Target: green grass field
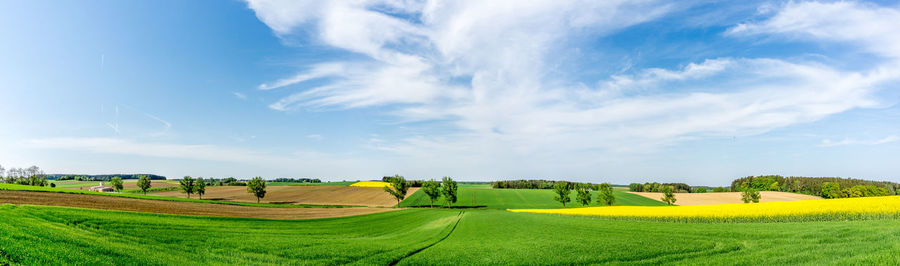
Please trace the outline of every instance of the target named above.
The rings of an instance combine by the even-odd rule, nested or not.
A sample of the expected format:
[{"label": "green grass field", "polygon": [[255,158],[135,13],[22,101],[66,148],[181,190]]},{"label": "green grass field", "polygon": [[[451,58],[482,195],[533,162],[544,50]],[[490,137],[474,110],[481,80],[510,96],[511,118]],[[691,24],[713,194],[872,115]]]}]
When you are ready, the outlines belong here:
[{"label": "green grass field", "polygon": [[[493,189],[488,185],[464,185],[459,185],[458,200],[453,206],[485,206],[490,209],[540,208],[563,208],[562,204],[553,200],[554,195],[553,190],[547,189]],[[614,206],[664,206],[665,203],[625,192],[619,189],[614,189],[616,200]],[[423,206],[428,206],[431,202],[425,193],[419,190],[401,203],[400,207]],[[576,202],[576,194],[573,190],[570,196],[573,201],[565,206],[569,207],[582,207],[582,205]],[[597,194],[595,191],[592,195],[592,202],[590,206],[601,206],[596,200]],[[445,205],[445,200],[441,199],[435,202],[436,205]]]},{"label": "green grass field", "polygon": [[832,221],[792,223],[684,223],[610,220],[556,215],[514,213],[498,210],[415,209],[351,217],[295,221],[197,217],[39,206],[17,206],[0,206],[0,264],[236,264],[248,265],[271,264],[387,264],[396,263],[409,265],[484,264],[737,264],[758,265],[781,264],[882,264],[900,261],[900,220]]}]

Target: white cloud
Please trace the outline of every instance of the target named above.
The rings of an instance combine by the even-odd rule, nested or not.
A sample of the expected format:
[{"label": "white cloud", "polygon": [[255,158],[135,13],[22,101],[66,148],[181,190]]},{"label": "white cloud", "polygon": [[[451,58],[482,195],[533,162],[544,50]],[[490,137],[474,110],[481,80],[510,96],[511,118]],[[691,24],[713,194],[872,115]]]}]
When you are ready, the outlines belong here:
[{"label": "white cloud", "polygon": [[[402,154],[441,154],[445,165],[507,160],[511,164],[524,162],[524,157],[552,160],[594,155],[596,151],[636,151],[652,149],[680,141],[711,136],[741,136],[758,134],[800,123],[809,123],[850,109],[882,106],[874,93],[900,79],[900,66],[891,62],[852,72],[815,62],[766,58],[711,58],[673,69],[651,68],[608,77],[597,77],[597,86],[583,84],[560,76],[559,58],[579,47],[578,36],[596,38],[660,17],[679,6],[658,1],[430,1],[406,5],[391,1],[332,1],[305,10],[293,1],[284,5],[250,0],[250,6],[278,35],[310,35],[319,43],[366,56],[367,60],[320,63],[292,77],[260,85],[260,89],[284,87],[319,78],[330,78],[324,85],[304,89],[270,104],[276,110],[326,106],[346,108],[392,105],[389,111],[402,121],[439,120],[452,124],[457,131],[425,136],[413,135],[399,141],[382,140],[370,142],[370,148]],[[826,4],[793,2],[780,7],[765,6],[760,9],[774,14],[769,20],[735,26],[728,35],[788,35],[812,40],[848,42],[884,57],[897,57],[900,43],[895,9],[845,2]],[[341,65],[340,70],[324,71],[323,66]]]},{"label": "white cloud", "polygon": [[828,139],[823,140],[819,146],[822,147],[830,147],[850,145],[876,145],[890,143],[900,140],[900,138],[896,135],[892,135],[881,139],[871,140],[861,140],[849,138],[846,138],[840,141],[832,141]]},{"label": "white cloud", "polygon": [[893,8],[875,6],[871,4],[856,2],[791,2],[787,3],[772,17],[762,22],[741,24],[729,29],[728,34],[740,35],[778,34],[795,38],[860,43],[867,51],[882,55],[900,59],[900,14],[900,10]]},{"label": "white cloud", "polygon": [[242,100],[247,98],[248,97],[244,94],[239,92],[232,92],[233,95],[237,98]]},{"label": "white cloud", "polygon": [[325,138],[324,137],[318,134],[311,134],[306,136],[308,137],[306,138],[312,139],[318,141],[320,141]]}]

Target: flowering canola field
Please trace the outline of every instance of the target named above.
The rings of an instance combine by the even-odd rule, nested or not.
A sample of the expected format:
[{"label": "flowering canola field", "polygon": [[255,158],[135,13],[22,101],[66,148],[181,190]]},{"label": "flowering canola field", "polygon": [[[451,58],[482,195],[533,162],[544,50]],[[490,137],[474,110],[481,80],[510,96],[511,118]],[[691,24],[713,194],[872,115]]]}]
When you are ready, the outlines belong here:
[{"label": "flowering canola field", "polygon": [[390,183],[379,181],[361,181],[350,185],[350,186],[357,187],[381,187],[390,186]]},{"label": "flowering canola field", "polygon": [[669,220],[816,220],[887,217],[900,217],[900,196],[888,196],[884,197],[874,197],[795,201],[746,204],[734,204],[656,207],[638,206],[620,206],[555,209],[510,209],[507,211],[516,212],[542,213],[626,218],[645,218]]}]

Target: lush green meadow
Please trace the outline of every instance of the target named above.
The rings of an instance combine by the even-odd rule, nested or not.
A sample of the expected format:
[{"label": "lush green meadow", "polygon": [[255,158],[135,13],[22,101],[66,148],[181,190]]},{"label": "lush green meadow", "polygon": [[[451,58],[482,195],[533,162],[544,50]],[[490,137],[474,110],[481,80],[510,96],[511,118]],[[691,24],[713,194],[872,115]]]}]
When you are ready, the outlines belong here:
[{"label": "lush green meadow", "polygon": [[611,263],[644,264],[880,264],[900,261],[900,220],[833,221],[785,223],[685,223],[613,220],[544,214],[514,213],[498,210],[415,209],[351,217],[294,221],[197,217],[39,206],[15,206],[6,204],[0,207],[0,263],[45,264],[298,264],[388,264],[395,262],[403,264],[565,264]]},{"label": "lush green meadow", "polygon": [[346,263],[387,264],[446,236],[457,220],[459,211],[416,210],[334,219],[287,221],[229,218],[197,217],[39,206],[17,206],[6,204],[0,206],[0,257],[0,266],[4,263],[37,265],[60,264],[102,265],[110,264],[131,265],[165,264],[170,265],[219,264],[270,264],[292,262],[301,262],[309,264],[333,264]]},{"label": "lush green meadow", "polygon": [[[484,206],[490,209],[546,208],[563,208],[562,204],[553,200],[554,194],[553,190],[547,189],[493,189],[488,185],[479,184],[475,185],[459,184],[458,201],[453,206],[469,207],[474,206]],[[615,188],[614,193],[616,200],[613,206],[663,206],[665,203],[625,192]],[[430,201],[423,191],[419,190],[401,203],[400,207],[428,206]],[[570,196],[574,202],[567,203],[566,207],[581,207],[581,203],[576,203],[576,192],[572,191]],[[594,191],[591,206],[601,206],[596,200],[598,194]],[[436,205],[446,205],[442,198],[435,202]]]}]

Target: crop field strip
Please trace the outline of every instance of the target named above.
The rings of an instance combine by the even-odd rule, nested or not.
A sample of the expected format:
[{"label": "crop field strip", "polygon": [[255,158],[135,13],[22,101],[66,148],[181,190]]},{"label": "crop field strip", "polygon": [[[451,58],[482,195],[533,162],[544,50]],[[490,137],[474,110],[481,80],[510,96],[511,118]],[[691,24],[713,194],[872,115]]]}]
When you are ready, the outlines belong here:
[{"label": "crop field strip", "polygon": [[[292,204],[323,205],[367,206],[374,207],[391,207],[397,204],[395,199],[378,187],[325,186],[275,186],[268,187],[266,197],[261,200],[265,203]],[[224,186],[220,187],[207,187],[204,198],[213,200],[239,202],[255,203],[257,199],[246,191],[246,187],[238,186]],[[163,192],[153,193],[154,196],[184,197],[183,192],[175,190]],[[420,188],[410,188],[407,195],[412,195]]]},{"label": "crop field strip", "polygon": [[631,206],[596,207],[561,209],[508,209],[512,212],[520,212],[604,217],[661,220],[709,222],[732,221],[804,221],[827,220],[862,219],[900,218],[900,196],[886,196],[882,197],[847,198],[837,199],[773,202],[748,204],[729,204],[685,206],[674,206],[662,208]]},{"label": "crop field strip", "polygon": [[[729,204],[734,204],[743,203],[741,199],[741,192],[711,192],[709,193],[674,193],[676,200],[675,205],[683,206],[700,205]],[[769,191],[761,191],[761,202],[777,202],[786,201],[809,200],[821,199],[820,197],[796,193]],[[629,192],[627,193],[638,195],[652,199],[661,199],[664,193],[652,192]]]},{"label": "crop field strip", "polygon": [[72,194],[92,195],[114,197],[169,201],[204,203],[228,205],[263,207],[296,208],[332,208],[355,207],[361,207],[350,205],[328,205],[306,204],[283,204],[267,203],[245,202],[210,200],[194,198],[174,197],[166,196],[146,195],[130,193],[111,193],[95,192],[83,190],[58,188],[43,187],[9,184],[0,184],[0,192],[5,191],[26,191],[49,192]]},{"label": "crop field strip", "polygon": [[[240,264],[253,265],[289,262],[293,264],[388,264],[395,261],[399,265],[446,264],[515,264],[525,262],[553,264],[743,264],[876,264],[887,261],[900,261],[900,255],[896,251],[900,246],[900,220],[892,219],[774,223],[679,223],[655,221],[630,221],[599,219],[593,217],[516,213],[498,210],[451,210],[413,209],[349,217],[294,221],[199,217],[77,209],[60,207],[0,205],[0,225],[0,246],[10,264],[102,264],[114,257],[117,264]],[[162,253],[149,250],[167,250]]]},{"label": "crop field strip", "polygon": [[22,204],[56,206],[127,211],[204,216],[261,218],[270,219],[305,219],[347,216],[392,211],[397,209],[383,208],[287,208],[228,205],[192,202],[166,201],[94,195],[46,192],[22,191],[8,191],[0,190],[0,203]]}]

